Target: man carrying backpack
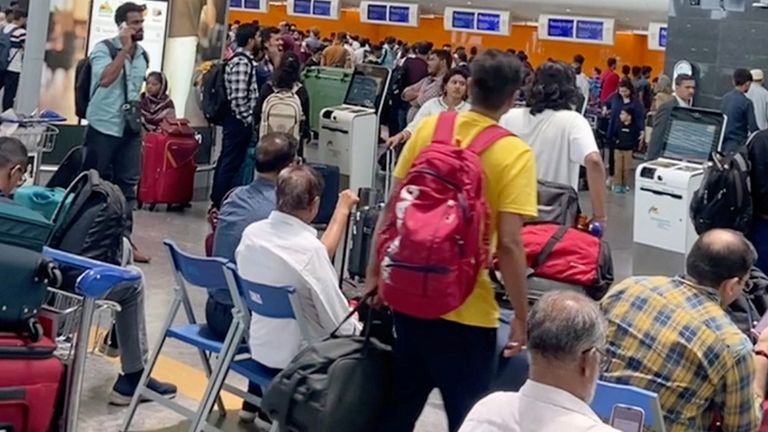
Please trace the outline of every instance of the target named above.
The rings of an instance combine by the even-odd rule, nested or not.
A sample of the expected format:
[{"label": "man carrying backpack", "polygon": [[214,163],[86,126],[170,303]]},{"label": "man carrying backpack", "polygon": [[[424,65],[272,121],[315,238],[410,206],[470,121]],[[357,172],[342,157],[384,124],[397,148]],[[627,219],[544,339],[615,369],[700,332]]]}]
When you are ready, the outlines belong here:
[{"label": "man carrying backpack", "polygon": [[238,186],[237,181],[240,170],[252,141],[254,125],[253,114],[258,98],[258,85],[256,77],[256,60],[254,54],[259,45],[257,39],[258,28],[250,23],[239,26],[236,37],[238,47],[232,58],[227,62],[224,75],[227,98],[230,104],[230,110],[226,115],[223,121],[223,135],[222,150],[216,165],[211,194],[212,207],[218,209],[225,195],[234,187]]},{"label": "man carrying backpack", "polygon": [[[141,114],[139,100],[149,61],[145,50],[139,43],[145,37],[143,28],[145,7],[128,1],[116,9],[114,19],[121,32],[118,36],[98,43],[89,55],[90,71],[90,97],[85,114],[88,125],[85,136],[86,155],[83,170],[96,169],[101,177],[113,183],[120,188],[131,212],[136,204],[136,188],[141,174]],[[136,262],[148,262],[149,258],[135,252]],[[128,229],[132,231],[132,221]]]},{"label": "man carrying backpack", "polygon": [[411,432],[430,393],[435,387],[441,391],[451,432],[457,431],[472,406],[489,391],[496,357],[496,331],[500,311],[488,276],[489,243],[494,239],[506,288],[515,313],[505,355],[513,356],[525,346],[527,309],[526,259],[521,236],[523,221],[537,214],[535,156],[526,144],[498,126],[498,119],[514,105],[516,92],[522,84],[522,65],[514,56],[492,49],[475,57],[469,82],[473,106],[470,112],[441,114],[424,120],[404,148],[394,172],[393,190],[376,228],[376,238],[366,280],[367,290],[377,292],[376,303],[386,302],[393,309],[395,330],[393,396],[379,430],[389,432]]},{"label": "man carrying backpack", "polygon": [[3,111],[13,108],[17,94],[22,68],[27,33],[26,28],[27,16],[27,12],[22,10],[14,10],[10,22],[3,27],[0,38],[4,40],[7,38],[8,47],[7,58],[7,63],[3,58],[5,69],[3,70],[2,85],[4,89],[3,102]]}]

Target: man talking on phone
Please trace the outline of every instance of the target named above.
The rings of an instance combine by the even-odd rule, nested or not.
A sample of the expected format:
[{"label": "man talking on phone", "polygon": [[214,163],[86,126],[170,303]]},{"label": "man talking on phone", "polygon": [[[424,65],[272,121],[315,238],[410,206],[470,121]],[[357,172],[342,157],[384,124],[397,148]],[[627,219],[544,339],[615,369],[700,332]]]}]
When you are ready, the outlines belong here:
[{"label": "man talking on phone", "polygon": [[[141,112],[139,106],[140,94],[149,64],[149,56],[139,43],[145,37],[143,28],[145,7],[128,1],[116,9],[114,18],[120,33],[115,37],[98,42],[89,56],[92,70],[91,85],[91,96],[86,115],[88,125],[85,136],[86,157],[83,169],[96,169],[102,178],[110,181],[120,188],[131,211],[136,205],[136,188],[141,174]],[[138,262],[148,262],[149,258],[134,249],[134,259]],[[133,229],[131,216],[129,230]]]}]

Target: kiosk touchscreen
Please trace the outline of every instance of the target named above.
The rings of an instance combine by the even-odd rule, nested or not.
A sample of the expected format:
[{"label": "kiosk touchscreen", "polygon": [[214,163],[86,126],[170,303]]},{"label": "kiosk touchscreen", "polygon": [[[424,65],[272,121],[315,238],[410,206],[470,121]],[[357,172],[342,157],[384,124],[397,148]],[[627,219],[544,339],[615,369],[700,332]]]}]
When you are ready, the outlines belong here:
[{"label": "kiosk touchscreen", "polygon": [[671,111],[670,127],[665,131],[664,150],[660,159],[640,165],[636,171],[633,240],[633,275],[666,275],[673,276],[683,272],[686,254],[698,237],[689,216],[689,206],[694,193],[699,187],[703,178],[703,166],[709,159],[712,153],[720,148],[727,118],[718,111],[693,108],[676,107]]},{"label": "kiosk touchscreen", "polygon": [[370,188],[375,186],[376,162],[378,151],[379,129],[379,114],[382,110],[391,72],[385,67],[364,64],[356,66],[353,72],[349,86],[342,105],[325,108],[320,112],[318,141],[305,146],[304,157],[309,162],[337,166],[342,174],[341,187],[356,190],[362,187]]}]

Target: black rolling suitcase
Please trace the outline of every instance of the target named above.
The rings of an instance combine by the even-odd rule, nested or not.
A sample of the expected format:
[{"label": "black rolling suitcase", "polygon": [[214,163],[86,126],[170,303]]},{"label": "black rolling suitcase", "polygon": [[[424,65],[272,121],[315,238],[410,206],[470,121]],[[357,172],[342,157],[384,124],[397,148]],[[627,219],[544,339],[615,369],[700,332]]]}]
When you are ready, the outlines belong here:
[{"label": "black rolling suitcase", "polygon": [[368,264],[371,246],[373,239],[374,230],[383,206],[382,204],[376,204],[364,207],[353,213],[351,223],[351,245],[349,250],[349,254],[347,270],[350,278],[364,278]]}]

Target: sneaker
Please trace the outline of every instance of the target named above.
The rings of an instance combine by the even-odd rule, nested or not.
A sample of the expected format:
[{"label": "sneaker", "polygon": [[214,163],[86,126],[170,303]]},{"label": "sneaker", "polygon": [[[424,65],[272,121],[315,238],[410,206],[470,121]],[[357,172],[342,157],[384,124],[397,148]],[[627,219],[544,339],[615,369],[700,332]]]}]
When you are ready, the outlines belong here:
[{"label": "sneaker", "polygon": [[614,186],[613,188],[613,192],[617,194],[621,194],[625,193],[624,188],[623,186]]},{"label": "sneaker", "polygon": [[[138,386],[138,379],[134,380],[125,375],[121,374],[113,387],[109,400],[110,405],[123,406],[128,406]],[[153,391],[168,399],[173,399],[177,393],[177,388],[174,384],[160,382],[153,378],[150,378],[147,387]],[[144,395],[140,402],[147,402],[151,400]]]},{"label": "sneaker", "polygon": [[259,407],[247,401],[243,401],[241,409],[239,412],[239,422],[249,424],[255,422],[257,418],[263,422],[267,424],[271,424],[271,420],[267,414]]}]

